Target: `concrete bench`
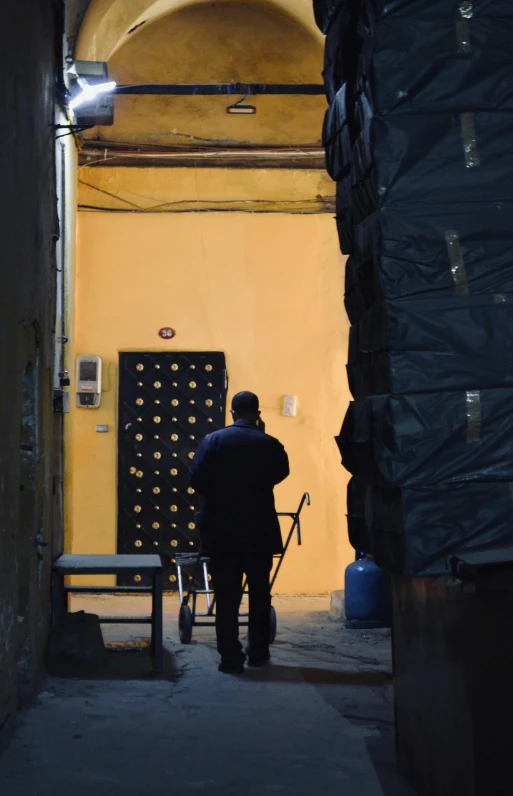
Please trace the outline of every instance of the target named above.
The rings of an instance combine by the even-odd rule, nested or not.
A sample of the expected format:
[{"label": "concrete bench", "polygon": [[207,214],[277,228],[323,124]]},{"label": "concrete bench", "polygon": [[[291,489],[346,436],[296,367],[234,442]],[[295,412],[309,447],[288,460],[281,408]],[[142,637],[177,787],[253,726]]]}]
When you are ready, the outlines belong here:
[{"label": "concrete bench", "polygon": [[[69,605],[69,594],[152,593],[152,616],[100,616],[100,623],[123,624],[151,624],[151,642],[155,671],[162,672],[163,666],[163,606],[162,601],[163,587],[162,563],[159,555],[64,554],[54,562],[52,574],[52,605],[53,611],[52,620],[55,627],[60,627]],[[65,575],[118,575],[120,574],[144,574],[151,575],[153,582],[152,587],[98,586],[70,586],[65,584]]]}]

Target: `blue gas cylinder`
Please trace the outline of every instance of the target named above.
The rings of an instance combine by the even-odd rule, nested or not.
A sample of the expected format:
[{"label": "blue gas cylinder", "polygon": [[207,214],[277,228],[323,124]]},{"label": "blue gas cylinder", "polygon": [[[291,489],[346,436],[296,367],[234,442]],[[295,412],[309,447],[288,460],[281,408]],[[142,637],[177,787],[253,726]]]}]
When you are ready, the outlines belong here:
[{"label": "blue gas cylinder", "polygon": [[391,626],[391,587],[389,574],[384,570],[378,567],[372,559],[364,553],[357,553],[356,560],[347,567],[345,573],[345,599],[346,627],[354,629],[363,628],[386,628]]}]

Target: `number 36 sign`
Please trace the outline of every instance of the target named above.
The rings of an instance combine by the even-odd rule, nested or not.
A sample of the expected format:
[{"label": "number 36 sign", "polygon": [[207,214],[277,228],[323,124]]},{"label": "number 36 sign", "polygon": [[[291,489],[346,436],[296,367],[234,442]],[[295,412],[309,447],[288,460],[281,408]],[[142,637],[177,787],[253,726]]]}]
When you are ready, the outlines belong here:
[{"label": "number 36 sign", "polygon": [[176,331],[170,327],[163,327],[158,331],[159,336],[163,339],[171,339],[175,337],[176,335]]}]

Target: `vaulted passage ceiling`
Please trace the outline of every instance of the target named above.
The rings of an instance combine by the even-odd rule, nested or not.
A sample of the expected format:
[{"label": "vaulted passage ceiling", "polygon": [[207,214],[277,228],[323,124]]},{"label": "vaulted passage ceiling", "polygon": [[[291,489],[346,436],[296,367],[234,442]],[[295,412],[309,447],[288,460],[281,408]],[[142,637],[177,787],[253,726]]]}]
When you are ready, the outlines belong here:
[{"label": "vaulted passage ceiling", "polygon": [[[180,0],[94,0],[88,10],[77,46],[77,58],[91,60],[108,60],[111,75],[120,84],[151,83],[252,83],[321,83],[322,38],[315,29],[310,0],[283,0],[276,2],[221,0],[197,2]],[[145,96],[117,96],[115,125],[87,132],[86,137],[98,140],[171,147],[237,146],[293,146],[318,144],[326,102],[324,96],[256,96],[248,100],[258,108],[255,116],[227,115],[226,106],[239,97]]]}]

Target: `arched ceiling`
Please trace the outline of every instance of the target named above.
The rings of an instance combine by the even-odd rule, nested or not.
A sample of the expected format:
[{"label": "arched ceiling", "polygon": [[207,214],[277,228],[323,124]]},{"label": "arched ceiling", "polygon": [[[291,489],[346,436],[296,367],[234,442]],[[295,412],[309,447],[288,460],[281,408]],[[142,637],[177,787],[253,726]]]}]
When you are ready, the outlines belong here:
[{"label": "arched ceiling", "polygon": [[[88,60],[108,60],[110,75],[121,84],[150,83],[320,83],[322,66],[322,39],[315,26],[310,0],[93,0],[82,27],[77,47],[77,58]],[[326,102],[323,96],[256,96],[248,100],[258,108],[255,116],[228,115],[225,107],[235,100],[224,96],[117,96],[115,126],[87,132],[86,138],[138,145],[197,147],[206,146],[294,146],[319,143]]]},{"label": "arched ceiling", "polygon": [[[212,0],[92,0],[90,4],[79,34],[76,53],[77,59],[108,61],[115,50],[125,42],[134,28],[147,24],[161,17],[190,6],[205,6],[212,5]],[[312,0],[253,0],[247,5],[256,5],[280,11],[304,27],[314,39],[322,43],[323,37],[314,21]],[[227,5],[234,0],[219,0]]]}]

